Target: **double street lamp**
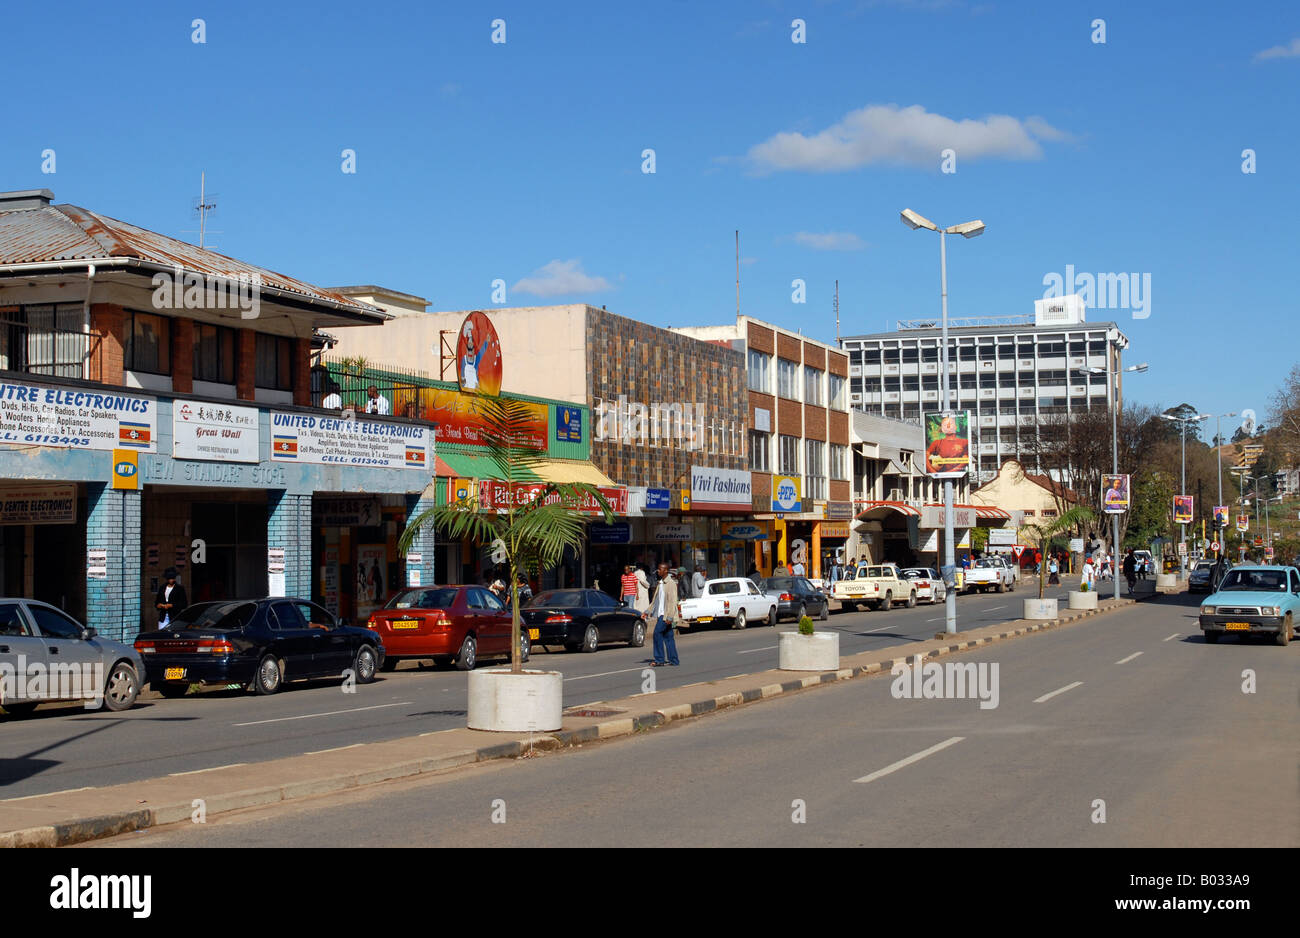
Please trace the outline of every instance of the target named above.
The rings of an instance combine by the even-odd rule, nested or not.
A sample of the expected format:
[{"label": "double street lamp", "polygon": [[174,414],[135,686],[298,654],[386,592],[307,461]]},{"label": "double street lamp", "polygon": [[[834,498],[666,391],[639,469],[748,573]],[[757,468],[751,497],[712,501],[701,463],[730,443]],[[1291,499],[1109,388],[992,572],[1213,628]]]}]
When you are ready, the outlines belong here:
[{"label": "double street lamp", "polygon": [[[951,416],[949,394],[947,286],[946,277],[946,234],[958,234],[968,239],[983,234],[985,227],[982,221],[976,220],[944,228],[909,209],[904,209],[900,214],[902,222],[913,230],[923,229],[938,232],[940,239],[942,339],[941,352],[941,378],[942,410],[945,416]],[[944,478],[944,557],[946,566],[955,571],[953,486],[951,478]],[[946,591],[945,608],[945,632],[956,633],[956,589],[950,589]]]},{"label": "double street lamp", "polygon": [[[1145,373],[1148,369],[1148,363],[1142,363],[1114,372],[1114,381],[1108,390],[1111,398],[1112,422],[1112,472],[1118,475],[1118,438],[1117,425],[1119,409],[1119,378],[1122,373]],[[1120,600],[1119,551],[1119,513],[1112,513],[1112,535],[1110,551],[1114,585],[1114,599]],[[1105,368],[1094,366],[1076,370],[1077,374],[1104,375],[1108,372]],[[1128,496],[1132,498],[1131,488]]]},{"label": "double street lamp", "polygon": [[[1185,469],[1185,451],[1186,431],[1188,426],[1210,418],[1212,414],[1200,414],[1193,416],[1181,416],[1166,414],[1160,414],[1162,418],[1179,423],[1181,439],[1181,473],[1180,492],[1185,495],[1186,486]],[[1180,523],[1180,544],[1183,545],[1179,553],[1180,561],[1180,579],[1186,579],[1186,528],[1185,523]]]},{"label": "double street lamp", "polygon": [[[1220,449],[1222,444],[1221,427],[1221,420],[1226,417],[1236,417],[1238,412],[1230,412],[1225,414],[1215,415],[1216,423],[1215,450],[1218,488],[1218,498],[1215,507],[1223,505],[1222,482],[1222,460]],[[1215,540],[1220,543],[1220,549],[1217,553],[1218,558],[1223,556],[1224,539],[1226,535],[1226,527],[1220,535],[1216,524],[1216,535]]]}]

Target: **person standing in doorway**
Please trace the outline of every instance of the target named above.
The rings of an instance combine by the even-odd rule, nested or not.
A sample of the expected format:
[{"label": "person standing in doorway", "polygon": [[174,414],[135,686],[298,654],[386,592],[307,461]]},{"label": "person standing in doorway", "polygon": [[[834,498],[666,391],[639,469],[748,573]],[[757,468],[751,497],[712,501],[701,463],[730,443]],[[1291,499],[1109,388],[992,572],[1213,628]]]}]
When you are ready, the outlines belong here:
[{"label": "person standing in doorway", "polygon": [[178,582],[176,568],[167,568],[164,574],[165,584],[158,591],[155,598],[155,604],[159,617],[159,628],[165,628],[169,626],[174,616],[189,605],[185,589]]},{"label": "person standing in doorway", "polygon": [[365,408],[365,412],[369,414],[386,415],[390,415],[390,405],[388,399],[379,394],[378,388],[374,385],[370,385],[367,392],[368,398]]},{"label": "person standing in doorway", "polygon": [[677,585],[666,562],[661,562],[657,570],[659,579],[649,610],[646,614],[647,621],[653,622],[653,667],[680,666],[674,632],[676,621],[678,594]]}]

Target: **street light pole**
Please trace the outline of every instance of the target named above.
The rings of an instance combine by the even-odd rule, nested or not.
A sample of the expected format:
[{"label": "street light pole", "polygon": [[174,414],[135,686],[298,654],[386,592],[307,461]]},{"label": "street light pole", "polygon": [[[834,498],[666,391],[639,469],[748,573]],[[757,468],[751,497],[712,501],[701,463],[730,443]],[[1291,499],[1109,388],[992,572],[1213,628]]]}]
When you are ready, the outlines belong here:
[{"label": "street light pole", "polygon": [[[1180,424],[1181,452],[1181,473],[1180,490],[1182,494],[1186,495],[1185,460],[1186,429],[1188,424],[1198,422],[1209,418],[1211,414],[1199,414],[1195,416],[1177,416],[1169,414],[1160,414],[1162,418],[1176,421]],[[1179,555],[1180,579],[1186,580],[1186,559],[1187,555],[1186,540],[1186,528],[1185,523],[1180,523],[1180,542],[1182,549]]]},{"label": "street light pole", "polygon": [[[1236,412],[1231,412],[1226,414],[1216,415],[1216,430],[1215,447],[1216,465],[1218,481],[1218,494],[1216,506],[1223,505],[1222,482],[1222,461],[1220,449],[1222,441],[1221,432],[1221,418],[1238,416]],[[1217,553],[1216,559],[1222,557],[1224,553],[1224,538],[1226,538],[1226,525],[1221,535],[1216,524],[1216,535],[1215,540],[1220,543],[1220,549]]]}]

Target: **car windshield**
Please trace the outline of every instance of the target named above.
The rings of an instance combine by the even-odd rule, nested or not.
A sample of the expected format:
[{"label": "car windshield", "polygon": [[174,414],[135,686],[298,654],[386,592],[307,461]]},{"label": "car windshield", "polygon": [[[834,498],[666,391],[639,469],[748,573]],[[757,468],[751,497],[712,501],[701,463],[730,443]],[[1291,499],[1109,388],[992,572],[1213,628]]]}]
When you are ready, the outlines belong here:
[{"label": "car windshield", "polygon": [[985,568],[1000,566],[996,562],[990,559],[980,559],[976,561],[976,567]]},{"label": "car windshield", "polygon": [[1212,569],[1215,564],[1213,561],[1201,561],[1196,564],[1195,570],[1200,571],[1207,571]]},{"label": "car windshield", "polygon": [[794,588],[794,582],[793,578],[769,578],[765,583],[765,589],[771,591],[788,591]]},{"label": "car windshield", "polygon": [[385,609],[449,609],[454,603],[458,591],[452,588],[418,588],[404,590],[396,595],[386,604]]},{"label": "car windshield", "polygon": [[574,590],[556,590],[540,593],[527,605],[531,607],[580,607],[585,605],[582,591]]},{"label": "car windshield", "polygon": [[1285,570],[1233,570],[1226,575],[1220,586],[1220,591],[1244,590],[1257,591],[1286,591],[1287,585],[1287,575]]},{"label": "car windshield", "polygon": [[211,602],[191,605],[174,617],[170,626],[172,630],[194,629],[231,631],[241,629],[248,625],[256,611],[256,604],[245,601]]}]

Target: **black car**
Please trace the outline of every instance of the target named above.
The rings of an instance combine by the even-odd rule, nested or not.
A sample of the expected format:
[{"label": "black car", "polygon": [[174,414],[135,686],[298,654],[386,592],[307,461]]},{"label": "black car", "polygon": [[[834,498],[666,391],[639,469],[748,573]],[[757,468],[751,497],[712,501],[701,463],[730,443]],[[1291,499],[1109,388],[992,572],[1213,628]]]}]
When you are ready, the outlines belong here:
[{"label": "black car", "polygon": [[601,643],[624,642],[633,647],[641,647],[645,643],[646,623],[637,610],[596,589],[562,589],[543,592],[534,597],[520,612],[522,622],[531,630],[536,628],[537,636],[532,639],[532,646],[562,645],[569,651],[595,652]]},{"label": "black car", "polygon": [[777,619],[786,618],[800,619],[805,614],[824,620],[828,618],[829,601],[824,593],[814,587],[810,581],[803,577],[795,576],[769,577],[759,582],[759,586],[768,596],[777,599]]},{"label": "black car", "polygon": [[208,602],[191,605],[177,615],[166,629],[142,633],[135,639],[135,648],[144,661],[150,686],[165,697],[181,697],[191,684],[242,684],[262,695],[275,693],[286,680],[338,676],[350,671],[357,683],[370,683],[385,659],[385,650],[376,631],[342,625],[327,611],[313,603],[296,598],[272,597],[263,599]]}]

